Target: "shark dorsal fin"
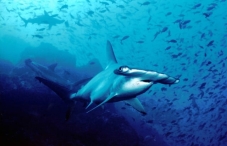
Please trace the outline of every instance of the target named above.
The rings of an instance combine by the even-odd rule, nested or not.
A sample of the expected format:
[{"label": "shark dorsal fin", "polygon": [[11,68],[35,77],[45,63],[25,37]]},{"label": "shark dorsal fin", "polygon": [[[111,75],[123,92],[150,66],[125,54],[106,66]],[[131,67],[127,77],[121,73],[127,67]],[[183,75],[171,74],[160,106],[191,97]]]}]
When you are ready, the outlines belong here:
[{"label": "shark dorsal fin", "polygon": [[49,16],[49,15],[44,9],[44,15]]},{"label": "shark dorsal fin", "polygon": [[125,102],[129,104],[135,109],[145,115],[146,113],[144,108],[140,101],[139,102],[138,97],[137,99],[136,97],[131,99],[125,100]]},{"label": "shark dorsal fin", "polygon": [[112,64],[112,63],[116,64],[117,62],[113,49],[111,44],[110,41],[107,40],[106,49],[108,60],[108,65]]},{"label": "shark dorsal fin", "polygon": [[52,71],[54,71],[57,65],[57,63],[56,63],[49,65],[48,68],[49,69]]}]

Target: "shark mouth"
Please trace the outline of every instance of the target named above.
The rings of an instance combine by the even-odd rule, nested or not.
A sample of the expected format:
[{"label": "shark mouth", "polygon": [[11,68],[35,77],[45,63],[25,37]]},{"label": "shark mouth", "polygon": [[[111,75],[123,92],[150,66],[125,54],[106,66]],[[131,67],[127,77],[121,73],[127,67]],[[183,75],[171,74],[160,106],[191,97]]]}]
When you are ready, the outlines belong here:
[{"label": "shark mouth", "polygon": [[141,80],[142,82],[151,83],[153,81],[151,80]]}]

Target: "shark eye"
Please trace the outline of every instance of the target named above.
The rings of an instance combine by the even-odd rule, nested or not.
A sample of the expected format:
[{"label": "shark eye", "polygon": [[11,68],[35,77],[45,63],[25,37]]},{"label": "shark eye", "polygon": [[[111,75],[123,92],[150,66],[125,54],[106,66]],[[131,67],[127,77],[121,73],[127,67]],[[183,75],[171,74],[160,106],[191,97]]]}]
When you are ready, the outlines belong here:
[{"label": "shark eye", "polygon": [[129,67],[125,66],[121,66],[119,69],[120,72],[127,72],[129,69]]}]

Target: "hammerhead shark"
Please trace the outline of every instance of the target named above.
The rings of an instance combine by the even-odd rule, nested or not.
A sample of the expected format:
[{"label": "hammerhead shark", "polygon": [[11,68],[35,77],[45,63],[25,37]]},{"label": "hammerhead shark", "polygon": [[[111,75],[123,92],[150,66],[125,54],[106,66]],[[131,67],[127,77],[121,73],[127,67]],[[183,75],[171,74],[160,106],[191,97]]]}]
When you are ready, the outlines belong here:
[{"label": "hammerhead shark", "polygon": [[155,71],[146,70],[133,68],[123,65],[121,65],[117,62],[111,43],[107,40],[106,50],[109,61],[105,69],[99,73],[95,76],[89,81],[77,92],[71,94],[70,99],[77,101],[86,101],[84,102],[90,101],[86,108],[87,109],[94,103],[98,105],[87,111],[87,113],[108,102],[112,102],[125,101],[141,113],[146,114],[145,110],[143,106],[138,99],[137,96],[145,92],[154,84],[158,83],[165,84],[169,84],[169,85],[178,83],[180,80],[162,73],[159,73]]},{"label": "hammerhead shark", "polygon": [[57,65],[57,63],[52,64],[48,66],[44,66],[31,60],[32,59],[26,59],[25,62],[26,66],[27,66],[36,73],[36,76],[38,76],[42,78],[47,79],[51,81],[55,82],[62,85],[66,85],[71,81],[66,80],[60,76],[55,72],[55,69]]},{"label": "hammerhead shark", "polygon": [[53,28],[51,27],[56,25],[59,24],[60,24],[64,22],[64,20],[60,20],[56,18],[55,19],[55,15],[50,16],[46,11],[44,11],[44,15],[40,15],[34,18],[31,18],[27,19],[27,20],[19,15],[19,16],[22,20],[23,22],[24,20],[25,26],[26,27],[28,23],[36,24],[40,25],[41,24],[47,24],[49,25],[49,29]]},{"label": "hammerhead shark", "polygon": [[[135,68],[127,67],[129,66],[119,64],[116,59],[111,43],[108,40],[106,46],[106,51],[108,59],[108,63],[105,69],[100,72],[93,77],[82,80],[70,85],[62,84],[45,76],[37,76],[36,78],[51,89],[64,100],[71,104],[68,113],[72,113],[70,111],[75,103],[80,102],[84,103],[86,106],[87,113],[103,105],[108,102],[113,102],[124,101],[129,104],[135,109],[143,114],[147,114],[143,106],[136,96],[138,96],[144,93],[153,85],[157,83],[166,84],[170,85],[178,83],[179,79],[169,76],[165,74],[154,71]],[[93,103],[97,105],[95,107],[89,110],[88,109]]]}]

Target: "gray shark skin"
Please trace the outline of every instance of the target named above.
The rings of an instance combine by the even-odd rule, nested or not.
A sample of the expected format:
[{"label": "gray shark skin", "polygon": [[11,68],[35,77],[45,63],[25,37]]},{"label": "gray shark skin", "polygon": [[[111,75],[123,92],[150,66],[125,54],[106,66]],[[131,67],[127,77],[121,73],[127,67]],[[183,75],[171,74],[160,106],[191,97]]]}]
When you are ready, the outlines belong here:
[{"label": "gray shark skin", "polygon": [[130,68],[126,66],[118,64],[115,56],[113,50],[111,43],[108,40],[106,48],[108,59],[109,57],[109,62],[106,68],[95,76],[87,83],[77,92],[71,94],[70,99],[77,101],[86,101],[91,102],[87,105],[86,109],[94,103],[98,105],[96,106],[87,112],[87,113],[108,102],[112,102],[125,101],[137,110],[143,114],[146,114],[144,107],[136,97],[137,96],[146,92],[152,85],[157,83],[166,84],[175,84],[179,82],[179,80],[173,77],[168,76],[168,75],[152,71],[140,69]]},{"label": "gray shark skin", "polygon": [[47,24],[49,25],[49,29],[53,28],[51,27],[53,26],[57,26],[55,25],[60,24],[64,22],[64,20],[62,20],[56,19],[54,15],[52,16],[51,16],[45,11],[44,10],[44,15],[40,15],[34,18],[31,18],[27,19],[27,20],[19,15],[19,16],[22,20],[23,22],[24,20],[25,26],[26,27],[28,23],[35,24],[39,24],[37,25],[43,24]]}]

